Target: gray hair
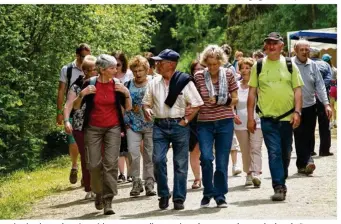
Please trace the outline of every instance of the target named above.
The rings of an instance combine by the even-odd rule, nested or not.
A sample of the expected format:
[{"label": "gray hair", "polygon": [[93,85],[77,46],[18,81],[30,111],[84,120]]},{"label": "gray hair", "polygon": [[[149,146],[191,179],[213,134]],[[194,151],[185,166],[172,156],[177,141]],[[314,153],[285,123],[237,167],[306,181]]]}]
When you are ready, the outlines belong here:
[{"label": "gray hair", "polygon": [[310,42],[309,41],[304,39],[301,39],[299,40],[295,43],[294,48],[295,48],[300,45],[308,45],[310,48]]},{"label": "gray hair", "polygon": [[111,56],[107,54],[102,54],[97,57],[96,66],[98,69],[103,68],[101,69],[105,69],[111,66],[117,66],[117,62],[115,58],[116,57]]},{"label": "gray hair", "polygon": [[209,57],[212,57],[218,60],[219,60],[220,64],[222,65],[226,63],[227,61],[227,57],[225,53],[222,48],[217,45],[210,45],[205,48],[200,57],[200,64],[206,65],[207,67],[206,62]]}]

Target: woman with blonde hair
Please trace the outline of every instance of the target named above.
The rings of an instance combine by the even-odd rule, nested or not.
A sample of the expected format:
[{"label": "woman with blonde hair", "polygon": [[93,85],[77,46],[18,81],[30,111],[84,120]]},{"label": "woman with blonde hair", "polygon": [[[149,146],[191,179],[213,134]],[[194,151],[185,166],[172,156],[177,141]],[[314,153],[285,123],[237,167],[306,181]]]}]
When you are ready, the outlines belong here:
[{"label": "woman with blonde hair", "polygon": [[[201,207],[208,207],[211,199],[214,198],[218,207],[223,208],[227,207],[225,195],[228,191],[228,184],[227,175],[229,156],[232,143],[233,131],[233,121],[234,115],[232,107],[238,102],[238,95],[237,93],[238,87],[231,69],[227,69],[223,67],[227,60],[223,50],[218,45],[209,45],[202,53],[200,59],[200,63],[207,67],[203,71],[199,71],[194,75],[196,86],[204,102],[199,111],[197,125],[199,144],[201,153],[200,158],[202,170],[202,177],[204,189],[203,193],[203,197],[201,201]],[[213,169],[213,160],[215,159],[216,167],[215,172]],[[213,153],[213,144],[215,144],[215,157]]]}]

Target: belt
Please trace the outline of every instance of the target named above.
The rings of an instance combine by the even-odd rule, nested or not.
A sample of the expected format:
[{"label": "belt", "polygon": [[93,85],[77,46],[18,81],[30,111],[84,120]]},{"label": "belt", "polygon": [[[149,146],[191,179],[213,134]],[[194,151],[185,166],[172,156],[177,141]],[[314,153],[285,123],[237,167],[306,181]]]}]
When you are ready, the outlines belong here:
[{"label": "belt", "polygon": [[180,122],[178,121],[182,120],[182,118],[155,118],[154,121],[157,122],[165,121],[168,122]]}]

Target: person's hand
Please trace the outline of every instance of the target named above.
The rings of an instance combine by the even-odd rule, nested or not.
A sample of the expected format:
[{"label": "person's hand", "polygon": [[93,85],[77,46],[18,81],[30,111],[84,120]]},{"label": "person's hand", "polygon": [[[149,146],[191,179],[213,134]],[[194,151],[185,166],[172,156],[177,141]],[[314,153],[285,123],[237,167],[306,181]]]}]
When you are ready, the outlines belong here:
[{"label": "person's hand", "polygon": [[151,108],[147,108],[143,110],[144,112],[145,117],[147,121],[152,121],[152,118],[154,114]]},{"label": "person's hand", "polygon": [[192,114],[194,110],[193,109],[191,106],[192,105],[188,105],[185,109],[185,116],[188,116]]},{"label": "person's hand", "polygon": [[256,129],[256,121],[253,119],[249,120],[251,119],[248,119],[247,124],[247,128],[250,133],[254,133]]},{"label": "person's hand", "polygon": [[69,121],[65,121],[64,124],[64,129],[67,134],[71,135],[73,130],[71,123]]},{"label": "person's hand", "polygon": [[292,128],[294,129],[298,127],[300,124],[301,118],[299,114],[295,112],[294,112],[291,118],[290,123],[292,124]]},{"label": "person's hand", "polygon": [[93,85],[89,85],[84,89],[82,90],[80,94],[81,94],[82,98],[83,97],[90,94],[95,94],[96,92],[96,87]]},{"label": "person's hand", "polygon": [[115,91],[123,93],[126,97],[129,97],[130,93],[129,95],[129,90],[123,85],[125,84],[120,83],[116,83],[115,86]]},{"label": "person's hand", "polygon": [[122,132],[120,133],[121,137],[124,137],[126,135],[124,134],[126,133]]},{"label": "person's hand", "polygon": [[234,118],[234,123],[238,125],[241,125],[242,123],[240,117],[237,115],[235,115]]},{"label": "person's hand", "polygon": [[332,115],[332,110],[329,104],[325,105],[325,112],[329,120],[331,119]]},{"label": "person's hand", "polygon": [[56,119],[56,121],[57,125],[62,125],[63,121],[63,114],[57,114]]},{"label": "person's hand", "polygon": [[183,127],[187,126],[186,122],[184,121],[186,120],[181,119],[178,123],[178,125],[183,126]]}]

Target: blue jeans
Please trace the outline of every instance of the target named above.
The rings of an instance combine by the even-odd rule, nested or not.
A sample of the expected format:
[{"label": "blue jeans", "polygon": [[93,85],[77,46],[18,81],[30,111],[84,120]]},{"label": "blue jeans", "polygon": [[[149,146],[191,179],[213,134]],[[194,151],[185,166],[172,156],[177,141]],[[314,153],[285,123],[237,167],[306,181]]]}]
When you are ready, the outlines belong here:
[{"label": "blue jeans", "polygon": [[268,151],[269,162],[269,166],[272,179],[272,185],[274,189],[277,186],[285,186],[285,180],[288,175],[288,167],[289,167],[292,148],[292,144],[293,140],[292,138],[293,132],[292,126],[289,121],[282,121],[278,122],[268,119],[261,118],[261,128],[263,133],[264,141]]},{"label": "blue jeans", "polygon": [[168,186],[167,171],[167,154],[170,142],[171,144],[172,142],[173,154],[174,178],[173,183],[174,183],[173,190],[173,201],[180,200],[185,202],[187,190],[188,157],[189,143],[189,126],[184,127],[179,125],[177,120],[166,120],[162,119],[162,120],[155,121],[153,129],[153,153],[154,173],[157,184],[157,191],[159,197],[166,197],[170,194]]},{"label": "blue jeans", "polygon": [[[232,143],[233,133],[234,128],[233,123],[233,119],[225,119],[221,120],[208,122],[198,122],[197,124],[199,145],[201,153],[200,157],[202,172],[202,176],[203,184],[204,188],[203,195],[210,198],[214,197],[216,201],[221,199],[225,200],[225,195],[228,191],[227,169],[228,169],[229,156]],[[216,168],[213,176],[213,163],[214,158],[215,158]],[[213,142],[215,145],[215,157],[213,153]]]}]

